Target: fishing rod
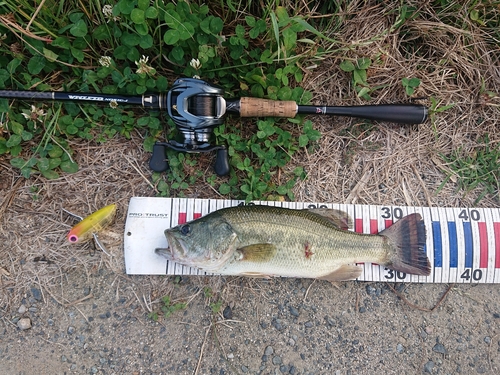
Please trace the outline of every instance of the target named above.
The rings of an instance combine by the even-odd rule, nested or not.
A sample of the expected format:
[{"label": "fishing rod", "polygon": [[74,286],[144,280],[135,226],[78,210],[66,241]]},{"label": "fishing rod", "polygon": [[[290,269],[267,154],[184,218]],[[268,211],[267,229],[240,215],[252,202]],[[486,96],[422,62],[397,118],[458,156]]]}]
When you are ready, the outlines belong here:
[{"label": "fishing rod", "polygon": [[121,105],[136,105],[151,109],[166,110],[180,132],[179,139],[155,143],[149,165],[154,172],[165,172],[169,167],[166,152],[167,147],[180,152],[196,153],[216,151],[215,171],[219,176],[227,175],[230,170],[227,150],[224,145],[212,145],[214,128],[222,124],[227,114],[243,117],[279,117],[292,118],[299,114],[342,116],[406,124],[419,124],[426,120],[428,111],[425,106],[412,104],[388,104],[353,106],[299,105],[293,101],[278,101],[248,97],[236,98],[224,98],[224,90],[220,87],[199,79],[189,78],[180,78],[175,81],[171,89],[165,93],[149,93],[139,96],[61,92],[48,92],[5,90],[0,90],[0,98],[34,100],[106,103],[113,103]]}]

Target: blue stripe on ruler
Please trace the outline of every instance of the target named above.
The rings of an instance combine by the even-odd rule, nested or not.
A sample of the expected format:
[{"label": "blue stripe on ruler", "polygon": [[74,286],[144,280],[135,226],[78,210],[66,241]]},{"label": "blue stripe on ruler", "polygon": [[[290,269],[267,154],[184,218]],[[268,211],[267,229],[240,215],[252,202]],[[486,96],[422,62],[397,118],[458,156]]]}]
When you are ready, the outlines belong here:
[{"label": "blue stripe on ruler", "polygon": [[448,222],[449,243],[450,255],[450,268],[457,268],[458,266],[458,256],[457,235],[456,222]]},{"label": "blue stripe on ruler", "polygon": [[471,223],[464,220],[463,225],[464,232],[465,250],[465,267],[468,268],[472,268],[473,266],[473,245],[472,232]]},{"label": "blue stripe on ruler", "polygon": [[434,221],[432,223],[433,240],[434,252],[434,267],[442,267],[442,244],[441,229],[440,222]]}]

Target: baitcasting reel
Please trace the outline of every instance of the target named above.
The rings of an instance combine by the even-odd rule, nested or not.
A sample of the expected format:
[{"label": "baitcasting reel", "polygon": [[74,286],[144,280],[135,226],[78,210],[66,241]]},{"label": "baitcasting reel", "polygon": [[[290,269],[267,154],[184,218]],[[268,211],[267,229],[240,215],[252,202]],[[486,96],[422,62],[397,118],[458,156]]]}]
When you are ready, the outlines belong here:
[{"label": "baitcasting reel", "polygon": [[154,171],[159,172],[166,171],[169,167],[166,158],[166,147],[181,152],[195,153],[216,151],[215,171],[219,176],[227,175],[230,170],[226,146],[213,146],[211,142],[213,137],[213,129],[223,123],[226,110],[226,102],[223,96],[223,88],[211,85],[204,81],[190,78],[183,78],[176,80],[166,97],[165,105],[169,115],[175,123],[179,132],[180,139],[167,142],[157,142],[153,148],[153,153],[148,166]]}]

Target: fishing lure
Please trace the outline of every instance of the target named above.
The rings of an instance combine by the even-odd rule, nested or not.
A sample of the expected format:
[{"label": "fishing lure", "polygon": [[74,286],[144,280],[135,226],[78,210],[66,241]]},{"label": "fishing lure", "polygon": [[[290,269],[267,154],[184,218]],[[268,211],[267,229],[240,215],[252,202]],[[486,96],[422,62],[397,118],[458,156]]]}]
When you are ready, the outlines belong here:
[{"label": "fishing lure", "polygon": [[116,204],[111,204],[102,208],[88,216],[81,221],[72,228],[67,235],[67,238],[70,243],[76,243],[83,242],[92,238],[92,237],[96,238],[96,233],[108,226],[113,220],[116,214]]}]

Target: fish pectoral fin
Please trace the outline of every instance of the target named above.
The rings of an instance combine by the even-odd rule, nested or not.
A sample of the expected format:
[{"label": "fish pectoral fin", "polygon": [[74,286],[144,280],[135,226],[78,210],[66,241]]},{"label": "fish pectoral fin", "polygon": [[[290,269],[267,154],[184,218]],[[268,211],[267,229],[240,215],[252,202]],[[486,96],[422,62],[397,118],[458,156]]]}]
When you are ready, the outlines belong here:
[{"label": "fish pectoral fin", "polygon": [[362,268],[358,266],[352,265],[343,265],[331,273],[318,277],[318,279],[330,281],[343,281],[356,279],[360,276],[362,272]]},{"label": "fish pectoral fin", "polygon": [[353,227],[353,221],[347,212],[335,209],[321,208],[312,208],[306,210],[323,217],[339,229],[347,230]]},{"label": "fish pectoral fin", "polygon": [[236,250],[240,253],[239,261],[265,262],[273,258],[277,250],[275,245],[267,243],[260,243],[258,244],[254,244],[239,248]]}]

